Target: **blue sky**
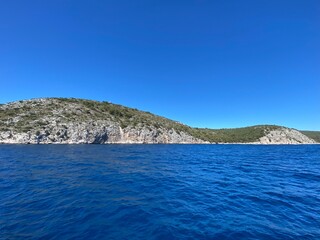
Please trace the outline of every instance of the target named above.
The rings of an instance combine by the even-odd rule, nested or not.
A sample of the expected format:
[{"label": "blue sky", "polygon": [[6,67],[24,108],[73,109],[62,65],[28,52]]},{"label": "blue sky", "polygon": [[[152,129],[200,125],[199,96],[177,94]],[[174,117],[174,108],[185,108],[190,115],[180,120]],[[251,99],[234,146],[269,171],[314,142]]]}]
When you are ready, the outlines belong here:
[{"label": "blue sky", "polygon": [[132,0],[88,1],[76,0],[24,1],[11,0],[0,2],[0,103],[23,99],[42,97],[73,97],[108,101],[148,111],[198,127],[221,128],[238,127],[259,124],[277,124],[301,129],[320,130],[320,1],[316,0],[241,0],[218,0],[214,1],[200,0],[169,1],[165,0]]}]

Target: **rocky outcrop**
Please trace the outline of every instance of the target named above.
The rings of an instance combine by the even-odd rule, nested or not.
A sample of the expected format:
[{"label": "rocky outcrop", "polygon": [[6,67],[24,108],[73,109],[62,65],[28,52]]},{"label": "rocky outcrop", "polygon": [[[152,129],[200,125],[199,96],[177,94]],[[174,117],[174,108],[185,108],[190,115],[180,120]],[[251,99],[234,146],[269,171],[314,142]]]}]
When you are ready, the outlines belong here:
[{"label": "rocky outcrop", "polygon": [[268,133],[263,137],[261,137],[259,143],[264,144],[312,144],[316,142],[312,139],[311,139],[300,132],[294,129],[285,128],[281,128],[277,130],[273,130]]},{"label": "rocky outcrop", "polygon": [[168,131],[165,129],[153,129],[146,127],[142,127],[141,129],[131,128],[122,128],[116,124],[112,125],[102,124],[104,125],[96,125],[92,128],[92,123],[82,123],[82,124],[58,126],[51,128],[45,128],[41,131],[35,132],[22,133],[10,131],[4,131],[0,132],[0,143],[9,143],[32,144],[95,144],[118,143],[180,143],[204,143],[206,142],[195,138],[183,132],[178,133],[173,129]]},{"label": "rocky outcrop", "polygon": [[[157,129],[154,125],[146,123],[139,123],[135,126],[121,126],[121,122],[115,120],[112,116],[107,115],[100,117],[95,113],[91,112],[92,110],[74,102],[70,102],[64,104],[54,99],[35,99],[7,104],[0,107],[3,113],[10,110],[11,111],[15,109],[16,114],[9,113],[7,118],[2,123],[2,130],[0,130],[0,143],[40,144],[95,144],[118,143],[205,143],[205,141],[196,138],[184,132],[178,132],[172,128],[158,127]],[[28,109],[27,112],[20,110],[25,108]],[[78,119],[82,116],[83,120]],[[32,114],[36,116],[31,118]]]}]

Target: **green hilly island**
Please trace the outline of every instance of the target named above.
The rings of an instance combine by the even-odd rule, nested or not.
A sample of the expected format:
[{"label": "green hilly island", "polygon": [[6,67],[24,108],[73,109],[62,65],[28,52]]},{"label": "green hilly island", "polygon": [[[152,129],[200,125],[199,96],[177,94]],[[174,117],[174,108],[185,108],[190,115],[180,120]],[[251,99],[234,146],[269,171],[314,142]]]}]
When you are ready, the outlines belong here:
[{"label": "green hilly island", "polygon": [[282,126],[270,125],[260,125],[240,128],[228,129],[219,129],[193,128],[184,124],[147,112],[108,102],[102,102],[82,99],[70,98],[42,98],[38,99],[23,100],[0,105],[0,143],[20,143],[24,144],[49,143],[66,143],[64,144],[91,143],[101,144],[104,143],[245,143],[268,144],[306,144],[320,142],[320,132],[316,131],[300,131]]}]

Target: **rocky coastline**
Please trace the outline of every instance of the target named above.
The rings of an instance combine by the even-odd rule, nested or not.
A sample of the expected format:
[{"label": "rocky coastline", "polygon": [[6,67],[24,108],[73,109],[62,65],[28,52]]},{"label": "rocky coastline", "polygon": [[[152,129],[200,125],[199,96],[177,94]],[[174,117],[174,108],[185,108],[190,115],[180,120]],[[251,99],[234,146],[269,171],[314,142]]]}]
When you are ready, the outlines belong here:
[{"label": "rocky coastline", "polygon": [[[87,100],[72,99],[42,98],[9,103],[0,106],[0,143],[5,144],[210,144],[223,143],[228,144],[228,142],[220,142],[208,141],[196,136],[201,136],[193,129],[185,125],[149,113],[112,104],[107,102],[102,104]],[[248,144],[316,144],[314,140],[306,136],[297,130],[283,127],[279,127],[266,133],[255,141],[244,142]],[[235,144],[238,142],[229,142]]]}]

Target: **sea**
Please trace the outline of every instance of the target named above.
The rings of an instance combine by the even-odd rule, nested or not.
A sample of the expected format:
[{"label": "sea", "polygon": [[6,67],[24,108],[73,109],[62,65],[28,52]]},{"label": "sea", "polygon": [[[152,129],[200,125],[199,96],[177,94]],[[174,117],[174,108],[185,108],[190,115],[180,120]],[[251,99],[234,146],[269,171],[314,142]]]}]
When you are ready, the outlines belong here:
[{"label": "sea", "polygon": [[275,239],[320,239],[320,145],[160,145],[0,145],[0,239],[131,239]]}]

